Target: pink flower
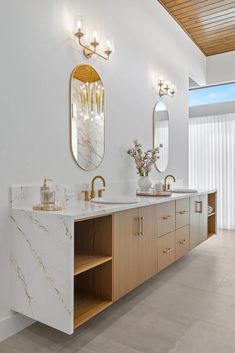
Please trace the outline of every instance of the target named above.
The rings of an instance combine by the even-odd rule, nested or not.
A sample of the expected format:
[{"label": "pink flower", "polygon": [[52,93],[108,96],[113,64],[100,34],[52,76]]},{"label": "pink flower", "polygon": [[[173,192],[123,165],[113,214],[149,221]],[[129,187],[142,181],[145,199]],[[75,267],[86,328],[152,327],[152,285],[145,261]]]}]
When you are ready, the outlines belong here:
[{"label": "pink flower", "polygon": [[150,150],[152,149],[150,149],[143,153],[142,146],[138,141],[139,140],[134,140],[134,148],[130,149],[128,149],[127,153],[132,157],[134,158],[136,165],[137,169],[137,173],[141,176],[147,176],[148,174],[152,169],[153,164],[154,164],[159,157],[158,155],[159,153],[159,149],[157,148]]}]

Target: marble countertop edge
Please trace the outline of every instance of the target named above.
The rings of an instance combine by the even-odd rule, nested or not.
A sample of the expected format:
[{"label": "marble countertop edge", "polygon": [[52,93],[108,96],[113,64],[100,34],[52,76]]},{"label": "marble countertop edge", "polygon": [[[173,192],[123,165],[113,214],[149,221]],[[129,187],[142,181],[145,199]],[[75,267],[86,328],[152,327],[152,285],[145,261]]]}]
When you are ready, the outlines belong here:
[{"label": "marble countertop edge", "polygon": [[209,189],[207,190],[200,190],[196,193],[174,193],[170,196],[164,197],[156,197],[144,196],[138,197],[141,201],[137,203],[129,204],[101,204],[95,203],[91,201],[83,202],[85,201],[78,202],[60,211],[47,212],[45,211],[36,211],[28,207],[12,208],[12,210],[17,211],[17,210],[26,212],[34,215],[39,214],[55,215],[65,217],[71,217],[74,222],[83,220],[95,217],[99,217],[131,209],[153,205],[183,199],[188,197],[197,196],[208,194],[216,192],[216,189]]}]

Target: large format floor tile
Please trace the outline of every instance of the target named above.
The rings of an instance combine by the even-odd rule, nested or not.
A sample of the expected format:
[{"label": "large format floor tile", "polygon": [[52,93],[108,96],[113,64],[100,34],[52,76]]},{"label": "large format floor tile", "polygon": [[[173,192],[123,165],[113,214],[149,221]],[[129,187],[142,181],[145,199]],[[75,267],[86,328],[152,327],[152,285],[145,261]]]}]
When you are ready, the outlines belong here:
[{"label": "large format floor tile", "polygon": [[234,353],[235,339],[234,330],[230,330],[226,329],[199,321],[200,322],[195,322],[193,326],[187,331],[186,335],[182,336],[173,349],[168,352],[170,353],[211,353],[209,352],[218,353]]},{"label": "large format floor tile", "polygon": [[102,313],[85,324],[72,335],[68,336],[41,324],[37,323],[1,343],[0,344],[0,353],[124,353],[235,353],[235,232],[222,231],[218,236],[213,237],[183,258],[126,296]]}]

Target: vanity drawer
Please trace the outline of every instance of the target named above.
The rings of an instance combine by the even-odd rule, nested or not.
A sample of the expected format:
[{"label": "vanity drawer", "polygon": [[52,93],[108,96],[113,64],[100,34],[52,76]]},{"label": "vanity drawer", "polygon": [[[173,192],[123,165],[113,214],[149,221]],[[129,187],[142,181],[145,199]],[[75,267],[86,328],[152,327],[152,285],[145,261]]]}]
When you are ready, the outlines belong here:
[{"label": "vanity drawer", "polygon": [[189,237],[190,228],[188,225],[177,230],[176,231],[176,260],[180,258],[186,254],[189,250],[190,247],[189,244],[190,235]]},{"label": "vanity drawer", "polygon": [[175,232],[171,232],[171,233],[165,235],[159,238],[158,239],[158,270],[159,272],[168,266],[175,261]]},{"label": "vanity drawer", "polygon": [[175,201],[171,201],[173,202],[168,202],[158,205],[157,210],[157,233],[158,237],[160,237],[175,230]]},{"label": "vanity drawer", "polygon": [[189,208],[190,202],[188,197],[187,199],[183,199],[179,200],[176,201],[176,229],[189,225],[190,221],[189,220]]}]

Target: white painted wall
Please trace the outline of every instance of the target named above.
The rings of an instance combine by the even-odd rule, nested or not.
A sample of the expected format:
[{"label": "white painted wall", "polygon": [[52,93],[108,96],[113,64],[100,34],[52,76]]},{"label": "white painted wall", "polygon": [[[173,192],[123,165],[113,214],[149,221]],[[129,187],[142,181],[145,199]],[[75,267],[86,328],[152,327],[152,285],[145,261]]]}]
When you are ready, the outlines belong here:
[{"label": "white painted wall", "polygon": [[215,116],[235,113],[235,101],[230,101],[232,102],[226,102],[210,104],[205,105],[193,106],[189,108],[189,118],[193,118],[211,116]]},{"label": "white painted wall", "polygon": [[[133,138],[137,138],[148,148],[152,146],[152,112],[157,99],[156,78],[161,74],[175,83],[178,89],[175,99],[166,99],[170,114],[170,160],[168,169],[165,174],[159,176],[155,170],[152,174],[153,178],[161,177],[170,172],[187,182],[188,174],[188,76],[205,84],[205,57],[164,9],[154,0],[120,0],[116,1],[104,0],[47,0],[8,0],[1,3],[0,22],[1,63],[0,68],[0,117],[0,253],[0,318],[1,324],[13,322],[9,299],[10,290],[9,277],[10,230],[8,222],[9,184],[40,184],[45,176],[51,177],[59,183],[89,182],[94,174],[102,174],[108,183],[112,181],[136,179],[134,164],[126,154],[126,150],[132,143]],[[104,83],[106,91],[106,153],[101,167],[92,173],[85,172],[78,168],[71,155],[69,141],[69,82],[70,74],[75,65],[86,61],[71,35],[73,16],[81,12],[90,24],[98,24],[97,29],[114,37],[116,51],[109,62],[94,58],[89,61],[99,73]],[[12,333],[12,326],[4,335]],[[22,328],[25,323],[22,319]]]},{"label": "white painted wall", "polygon": [[235,80],[235,51],[234,51],[226,53],[207,57],[207,78],[206,80],[208,85],[213,84],[230,82],[234,82]]}]

